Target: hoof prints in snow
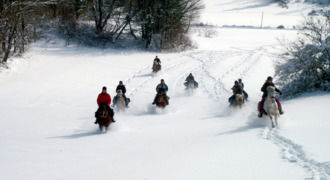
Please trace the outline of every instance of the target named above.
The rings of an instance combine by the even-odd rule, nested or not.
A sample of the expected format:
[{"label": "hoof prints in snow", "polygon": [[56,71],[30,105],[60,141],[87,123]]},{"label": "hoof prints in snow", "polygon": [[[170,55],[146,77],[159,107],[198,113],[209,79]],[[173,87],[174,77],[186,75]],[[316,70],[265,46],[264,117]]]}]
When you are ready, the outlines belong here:
[{"label": "hoof prints in snow", "polygon": [[282,154],[282,158],[292,163],[294,163],[303,168],[309,173],[309,177],[304,178],[310,180],[314,179],[321,180],[326,180],[330,178],[330,162],[325,162],[323,163],[319,162],[307,157],[301,146],[295,143],[289,139],[279,135],[276,129],[270,130],[269,128],[265,128],[263,132],[263,137],[268,140],[269,140],[281,148]]}]

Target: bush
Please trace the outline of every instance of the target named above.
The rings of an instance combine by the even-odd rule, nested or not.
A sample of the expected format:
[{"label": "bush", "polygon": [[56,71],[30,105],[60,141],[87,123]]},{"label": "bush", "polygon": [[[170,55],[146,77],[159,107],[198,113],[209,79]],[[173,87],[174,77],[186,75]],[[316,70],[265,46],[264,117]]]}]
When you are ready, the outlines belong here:
[{"label": "bush", "polygon": [[309,17],[303,25],[302,29],[299,33],[298,40],[292,43],[287,47],[287,51],[281,55],[285,61],[285,62],[278,64],[276,68],[276,74],[280,81],[279,85],[282,86],[283,91],[286,96],[293,96],[304,92],[317,90],[330,91],[330,39],[329,35],[330,31],[330,14],[325,13],[320,17]]}]

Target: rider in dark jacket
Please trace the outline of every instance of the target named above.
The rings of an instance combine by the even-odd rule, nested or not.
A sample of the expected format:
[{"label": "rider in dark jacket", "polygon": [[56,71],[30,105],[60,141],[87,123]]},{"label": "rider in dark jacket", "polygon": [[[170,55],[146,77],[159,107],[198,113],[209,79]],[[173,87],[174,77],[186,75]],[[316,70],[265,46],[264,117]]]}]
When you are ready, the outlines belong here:
[{"label": "rider in dark jacket", "polygon": [[[127,107],[130,101],[130,99],[126,97],[125,92],[126,94],[126,88],[122,81],[119,81],[119,84],[116,89],[116,92],[118,92],[118,90],[121,90],[123,94],[124,100],[125,98],[126,105]],[[114,103],[116,103],[117,99],[116,100],[117,95],[114,99]]]},{"label": "rider in dark jacket", "polygon": [[193,75],[192,74],[191,72],[185,80],[186,82],[184,84],[187,88],[190,82],[193,82],[196,88],[197,86],[198,88],[198,84],[195,80]]},{"label": "rider in dark jacket", "polygon": [[[272,81],[274,79],[270,76],[269,76],[266,81],[263,85],[261,89],[261,90],[263,93],[262,99],[258,104],[258,110],[259,112],[258,117],[262,117],[263,111],[264,113],[263,107],[265,99],[267,96],[267,87],[271,86],[275,87],[275,91],[279,93],[281,96],[282,94],[282,92],[278,89],[277,89]],[[282,105],[281,107],[280,101],[276,98],[274,99],[276,100],[279,110],[280,114],[283,114]]]},{"label": "rider in dark jacket", "polygon": [[156,102],[162,93],[163,94],[167,97],[165,98],[166,100],[167,105],[169,104],[168,100],[169,98],[166,93],[167,93],[168,89],[168,87],[165,83],[164,79],[161,79],[161,83],[157,85],[156,89],[157,93],[156,98],[155,96],[153,103],[151,104],[156,104]]},{"label": "rider in dark jacket", "polygon": [[245,100],[249,99],[248,98],[248,95],[244,89],[244,83],[243,83],[241,78],[237,80],[239,81],[238,82],[242,88]]},{"label": "rider in dark jacket", "polygon": [[235,81],[234,84],[233,88],[232,86],[233,95],[229,98],[228,102],[229,101],[231,105],[234,100],[236,95],[237,94],[242,94],[243,92],[243,90],[241,86],[238,82],[239,81]]}]

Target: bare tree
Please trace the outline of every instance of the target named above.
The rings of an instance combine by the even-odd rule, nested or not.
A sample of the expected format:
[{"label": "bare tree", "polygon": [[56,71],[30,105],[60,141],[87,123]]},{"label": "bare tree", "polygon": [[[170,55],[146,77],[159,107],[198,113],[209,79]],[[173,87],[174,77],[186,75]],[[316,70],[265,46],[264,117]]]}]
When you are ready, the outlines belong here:
[{"label": "bare tree", "polygon": [[56,3],[55,1],[49,0],[48,1],[44,0],[2,0],[0,15],[0,37],[1,47],[0,54],[1,62],[7,62],[8,59],[11,53],[23,53],[25,50],[25,45],[34,37],[36,28],[35,25],[37,15],[41,10],[43,8],[50,4]]}]

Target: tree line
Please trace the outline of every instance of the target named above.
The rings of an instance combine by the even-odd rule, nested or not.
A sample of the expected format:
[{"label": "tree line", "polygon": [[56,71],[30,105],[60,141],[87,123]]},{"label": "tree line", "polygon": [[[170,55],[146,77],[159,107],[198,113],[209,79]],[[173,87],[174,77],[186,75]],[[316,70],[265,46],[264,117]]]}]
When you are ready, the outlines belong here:
[{"label": "tree line", "polygon": [[79,27],[84,27],[85,31],[91,30],[95,37],[114,43],[124,34],[143,41],[146,49],[152,45],[160,49],[173,49],[179,46],[189,45],[189,38],[185,35],[194,19],[198,16],[199,12],[203,7],[201,0],[0,0],[0,41],[1,45],[0,52],[0,62],[6,62],[10,55],[23,53],[26,49],[26,45],[38,39],[39,34],[43,32],[41,27],[45,23],[54,22],[55,26],[61,29],[68,39],[74,37],[77,32],[83,30]]}]

